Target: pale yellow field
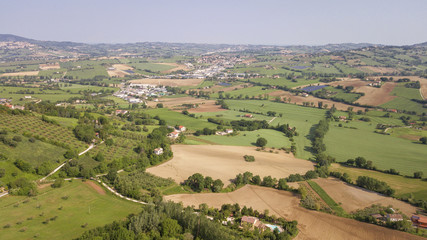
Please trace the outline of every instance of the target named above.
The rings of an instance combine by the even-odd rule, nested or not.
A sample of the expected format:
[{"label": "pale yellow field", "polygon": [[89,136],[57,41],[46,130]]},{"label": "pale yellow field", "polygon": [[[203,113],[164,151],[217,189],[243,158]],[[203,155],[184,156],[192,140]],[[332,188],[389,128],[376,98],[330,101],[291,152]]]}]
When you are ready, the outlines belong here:
[{"label": "pale yellow field", "polygon": [[321,178],[313,180],[315,182],[325,190],[331,198],[333,198],[337,203],[341,203],[341,207],[346,211],[349,212],[368,207],[374,204],[380,204],[384,206],[392,205],[394,209],[398,209],[402,212],[409,217],[416,213],[416,208],[413,206],[404,202],[394,199],[390,197],[386,197],[380,194],[357,187],[347,184],[341,181],[337,180],[333,178],[323,179],[325,178]]},{"label": "pale yellow field", "polygon": [[20,72],[10,73],[6,73],[0,74],[0,76],[37,76],[39,72],[40,71],[28,71],[26,72]]},{"label": "pale yellow field", "polygon": [[[309,161],[295,158],[293,155],[282,152],[278,154],[265,152],[256,151],[254,147],[234,146],[212,145],[173,145],[172,148],[174,155],[173,159],[160,165],[147,169],[147,172],[166,178],[170,177],[178,183],[182,182],[195,173],[200,173],[206,176],[210,176],[214,179],[221,179],[227,185],[236,175],[247,171],[251,172],[255,175],[260,175],[261,178],[270,175],[278,179],[287,177],[291,174],[296,173],[304,174],[309,170],[314,170],[313,163]],[[245,162],[243,156],[245,155],[252,155],[256,158],[255,162]]]}]

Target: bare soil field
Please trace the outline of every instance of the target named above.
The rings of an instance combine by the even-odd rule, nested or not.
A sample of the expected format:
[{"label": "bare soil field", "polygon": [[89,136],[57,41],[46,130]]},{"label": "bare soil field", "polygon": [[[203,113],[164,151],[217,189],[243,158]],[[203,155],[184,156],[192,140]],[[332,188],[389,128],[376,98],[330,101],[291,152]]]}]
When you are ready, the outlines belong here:
[{"label": "bare soil field", "polygon": [[360,92],[365,93],[365,96],[360,97],[356,102],[361,104],[374,106],[378,106],[394,99],[397,96],[391,96],[390,94],[396,85],[396,82],[387,82],[382,85],[381,88],[372,87],[367,85],[369,82],[358,79],[350,79],[346,78],[342,80],[344,81],[339,81],[330,83],[331,86],[338,86],[338,85],[346,87],[349,86],[353,86],[354,88],[353,92]]},{"label": "bare soil field", "polygon": [[110,77],[126,77],[124,76],[128,75],[130,74],[124,71],[127,70],[132,70],[134,69],[130,66],[125,64],[113,64],[113,68],[114,66],[115,70],[108,70],[107,68],[107,73],[108,73]]},{"label": "bare soil field", "polygon": [[60,67],[59,63],[56,63],[52,64],[39,64],[39,68],[42,70],[56,69],[60,69]]},{"label": "bare soil field", "polygon": [[193,113],[198,112],[212,112],[223,111],[226,109],[221,109],[220,105],[215,105],[215,101],[213,100],[209,100],[191,97],[181,97],[179,98],[160,98],[159,97],[158,102],[148,102],[147,105],[151,107],[153,107],[157,105],[155,104],[161,103],[166,107],[171,109],[173,110],[177,110],[181,111],[183,109],[182,104],[198,104],[198,108],[192,108],[188,109],[188,111]]},{"label": "bare soil field", "polygon": [[198,207],[200,203],[205,203],[212,207],[220,208],[222,204],[232,204],[237,203],[241,206],[251,207],[262,212],[267,208],[271,215],[283,217],[289,220],[298,220],[298,227],[300,231],[296,239],[302,240],[321,239],[329,240],[332,239],[343,239],[360,240],[373,239],[377,240],[418,239],[424,239],[424,238],[370,224],[359,222],[355,220],[340,217],[320,212],[308,210],[299,206],[299,198],[286,191],[281,191],[270,188],[248,185],[238,190],[230,193],[183,194],[166,196],[163,198],[176,202],[181,202],[186,206],[194,206]]},{"label": "bare soil field", "polygon": [[396,69],[387,67],[383,67],[365,66],[361,66],[356,68],[367,73],[380,73],[382,74],[387,73],[391,73],[396,72]]},{"label": "bare soil field", "polygon": [[[314,170],[314,165],[309,161],[295,158],[293,155],[282,152],[277,154],[273,153],[257,151],[255,147],[213,145],[173,145],[172,148],[174,155],[173,159],[160,165],[147,169],[147,172],[163,177],[170,177],[178,183],[182,182],[195,173],[200,173],[206,176],[210,176],[214,179],[221,179],[227,185],[237,174],[249,171],[256,175],[260,175],[261,178],[270,175],[278,179],[286,177],[294,173],[298,173],[303,174],[309,170]],[[255,162],[246,162],[243,157],[245,155],[252,155],[256,158]]]},{"label": "bare soil field", "polygon": [[343,182],[333,178],[323,179],[325,178],[314,179],[313,181],[323,188],[337,203],[341,203],[341,206],[345,211],[350,212],[368,207],[374,204],[380,204],[384,206],[392,205],[394,209],[398,209],[409,217],[416,213],[416,208],[406,203],[393,198],[384,196],[380,194],[347,184]]},{"label": "bare soil field", "polygon": [[91,187],[97,192],[102,195],[105,195],[106,194],[105,190],[94,182],[90,180],[87,180],[85,183]]},{"label": "bare soil field", "polygon": [[203,80],[204,79],[152,79],[148,78],[146,79],[142,79],[132,80],[129,82],[133,83],[146,84],[159,85],[176,87],[185,86],[196,86],[200,84]]},{"label": "bare soil field", "polygon": [[182,70],[187,71],[189,70],[186,65],[182,64],[174,63],[155,63],[158,64],[172,66],[176,67],[165,71],[162,71],[162,73],[170,73],[176,71]]},{"label": "bare soil field", "polygon": [[348,107],[352,107],[355,111],[362,110],[363,112],[364,108],[360,107],[352,106],[344,103],[336,102],[329,100],[317,98],[313,96],[309,95],[308,97],[298,96],[296,96],[289,92],[281,90],[277,90],[268,94],[273,98],[278,96],[286,99],[290,97],[291,99],[291,103],[295,103],[298,105],[303,105],[303,102],[314,102],[315,106],[317,106],[317,103],[321,101],[324,104],[328,104],[328,108],[332,107],[334,105],[338,110],[342,110],[344,111],[348,109]]},{"label": "bare soil field", "polygon": [[39,72],[40,71],[27,71],[25,72],[20,72],[10,73],[6,73],[0,74],[0,76],[37,76]]}]

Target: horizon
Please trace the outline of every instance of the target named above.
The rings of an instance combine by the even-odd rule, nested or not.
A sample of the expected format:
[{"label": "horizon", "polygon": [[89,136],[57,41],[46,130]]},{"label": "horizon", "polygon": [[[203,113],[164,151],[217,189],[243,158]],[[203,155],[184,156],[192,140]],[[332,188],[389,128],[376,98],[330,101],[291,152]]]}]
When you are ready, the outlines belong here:
[{"label": "horizon", "polygon": [[36,1],[23,0],[5,3],[3,7],[4,13],[0,17],[2,31],[15,35],[43,41],[66,41],[93,44],[117,44],[143,42],[187,43],[210,44],[290,46],[300,45],[311,46],[320,46],[328,44],[363,43],[399,46],[427,42],[427,32],[421,30],[427,23],[427,17],[422,9],[427,9],[427,1],[412,0],[410,4],[395,0],[383,4],[379,1],[373,2],[364,0],[353,3],[345,3],[335,0],[320,3],[312,0],[308,0],[296,2],[272,0],[267,2],[255,1],[239,1],[227,2],[222,0],[211,3],[191,1],[178,2],[167,0],[159,2],[137,1],[130,0],[120,4],[110,1],[95,0],[88,2],[81,0],[70,2],[60,2],[49,0]]}]

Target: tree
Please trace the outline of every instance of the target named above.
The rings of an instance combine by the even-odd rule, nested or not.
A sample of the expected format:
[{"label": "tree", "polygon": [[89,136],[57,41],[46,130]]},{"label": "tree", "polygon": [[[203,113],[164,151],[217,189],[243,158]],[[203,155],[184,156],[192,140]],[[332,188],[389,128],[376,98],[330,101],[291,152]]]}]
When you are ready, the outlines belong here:
[{"label": "tree", "polygon": [[224,185],[222,181],[219,179],[218,179],[214,181],[212,187],[212,191],[215,192],[220,192],[222,189]]},{"label": "tree", "polygon": [[414,172],[414,178],[416,178],[421,179],[423,175],[423,172],[421,171],[416,171],[418,172]]},{"label": "tree", "polygon": [[276,179],[271,177],[272,176],[265,176],[263,179],[263,180],[261,185],[264,186],[268,187],[272,187],[276,184],[277,180]]},{"label": "tree", "polygon": [[185,184],[189,186],[190,186],[193,191],[200,192],[203,190],[204,186],[204,176],[199,173],[195,173],[186,180]]},{"label": "tree", "polygon": [[426,144],[427,144],[427,137],[421,137],[419,140],[421,143]]},{"label": "tree", "polygon": [[206,188],[210,189],[214,181],[213,181],[212,177],[208,176],[206,176],[204,180],[204,188]]},{"label": "tree", "polygon": [[277,186],[279,190],[286,190],[290,187],[287,185],[287,182],[285,178],[280,178],[278,184],[278,186]]},{"label": "tree", "polygon": [[253,176],[252,179],[252,183],[256,185],[260,185],[261,183],[261,179],[259,175],[255,175],[257,176]]},{"label": "tree", "polygon": [[78,155],[76,151],[74,150],[70,150],[72,149],[68,150],[67,151],[64,155],[65,158],[70,159],[74,159],[78,157]]},{"label": "tree", "polygon": [[4,176],[6,174],[6,170],[4,168],[0,168],[0,178]]},{"label": "tree", "polygon": [[261,147],[265,147],[267,143],[267,140],[265,138],[259,137],[261,138],[258,138],[256,142],[256,146]]},{"label": "tree", "polygon": [[365,158],[361,157],[357,157],[355,160],[355,163],[357,167],[362,168],[366,167],[367,162]]},{"label": "tree", "polygon": [[58,188],[62,187],[64,183],[64,179],[63,178],[59,178],[55,180],[55,182],[50,186],[53,188]]},{"label": "tree", "polygon": [[96,156],[95,155],[94,160],[98,161],[99,162],[105,161],[103,160],[105,159],[103,154],[101,153],[103,152],[98,152]]},{"label": "tree", "polygon": [[82,141],[89,143],[95,138],[95,131],[93,127],[89,125],[84,124],[80,124],[75,127],[74,132],[77,138]]},{"label": "tree", "polygon": [[161,224],[161,233],[163,237],[167,237],[174,238],[178,236],[182,231],[182,227],[178,224],[178,221],[170,218],[166,218]]}]

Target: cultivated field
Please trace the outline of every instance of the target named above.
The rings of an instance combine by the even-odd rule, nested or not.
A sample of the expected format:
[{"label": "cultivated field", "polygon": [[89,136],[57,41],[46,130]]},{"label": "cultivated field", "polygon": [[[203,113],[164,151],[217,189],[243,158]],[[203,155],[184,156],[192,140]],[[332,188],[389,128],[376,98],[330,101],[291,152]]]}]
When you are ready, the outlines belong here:
[{"label": "cultivated field", "polygon": [[186,65],[175,63],[156,63],[158,64],[170,66],[173,66],[174,68],[167,70],[161,72],[161,73],[165,73],[165,74],[174,72],[175,71],[184,70],[182,71],[187,71],[189,70]]},{"label": "cultivated field", "polygon": [[182,110],[185,108],[181,105],[184,104],[196,104],[199,106],[196,108],[192,108],[188,109],[188,111],[194,113],[207,112],[211,112],[224,111],[219,105],[215,105],[215,101],[213,100],[208,100],[201,98],[196,98],[187,96],[185,97],[176,97],[159,98],[157,102],[152,101],[147,104],[148,106],[153,107],[157,105],[158,103],[162,103],[165,107],[172,109]]},{"label": "cultivated field", "polygon": [[6,73],[0,74],[0,77],[17,76],[37,76],[39,73],[39,71],[25,71],[27,72],[22,72]]},{"label": "cultivated field", "polygon": [[[278,154],[256,151],[254,147],[232,146],[210,145],[173,145],[172,148],[174,155],[173,159],[167,162],[152,168],[147,169],[147,172],[166,178],[170,177],[179,183],[185,180],[194,173],[200,173],[206,176],[210,176],[214,179],[220,179],[226,184],[238,174],[250,171],[255,175],[266,176],[270,175],[276,178],[284,178],[291,174],[296,173],[302,174],[309,170],[313,170],[313,163],[308,161],[295,158],[291,154],[287,154],[282,152]],[[245,162],[243,156],[252,154],[255,158],[255,162]]]},{"label": "cultivated field", "polygon": [[131,83],[144,84],[159,85],[175,87],[188,86],[196,86],[201,83],[204,79],[153,79],[147,78],[149,79],[142,79],[132,80],[130,81]]},{"label": "cultivated field", "polygon": [[[375,133],[375,124],[355,121],[348,123],[344,123],[344,127],[339,127],[335,124],[331,124],[330,128],[325,137],[324,141],[326,145],[327,152],[336,158],[338,162],[346,161],[351,158],[355,158],[359,156],[365,157],[368,160],[372,161],[374,165],[379,169],[386,170],[393,168],[402,173],[402,174],[411,175],[416,171],[420,171],[427,172],[427,148],[421,144],[415,143],[409,140],[382,134]],[[357,129],[347,128],[353,127]]]},{"label": "cultivated field", "polygon": [[59,69],[61,68],[59,64],[60,63],[55,63],[53,64],[40,64],[39,67],[42,71],[43,70]]},{"label": "cultivated field", "polygon": [[289,192],[256,186],[248,185],[238,190],[230,193],[185,194],[181,194],[165,196],[165,199],[180,202],[187,206],[198,206],[203,202],[213,207],[220,208],[222,204],[232,204],[237,203],[241,206],[251,207],[261,212],[268,208],[271,215],[283,217],[289,220],[298,220],[298,227],[300,231],[296,239],[302,240],[309,239],[355,239],[359,240],[374,239],[378,240],[403,239],[424,239],[424,238],[370,224],[359,222],[355,220],[340,217],[320,212],[307,210],[299,206],[299,199]]},{"label": "cultivated field", "polygon": [[368,105],[377,106],[393,100],[395,97],[390,94],[393,90],[397,83],[391,82],[387,82],[381,86],[381,88],[372,87],[366,85],[371,82],[365,81],[358,79],[353,79],[345,78],[341,81],[339,81],[330,83],[331,86],[337,86],[339,85],[345,87],[349,86],[353,86],[354,88],[353,92],[360,92],[365,93],[365,96],[360,97],[356,102],[361,104]]},{"label": "cultivated field", "polygon": [[314,102],[315,106],[317,106],[318,102],[323,102],[323,105],[327,104],[329,109],[330,108],[334,105],[339,110],[345,111],[350,107],[352,107],[354,111],[362,110],[363,112],[364,108],[360,107],[352,106],[344,103],[332,101],[330,100],[318,98],[311,95],[304,97],[299,95],[297,96],[289,92],[281,90],[277,90],[268,94],[273,98],[278,96],[281,97],[285,102],[289,98],[291,98],[291,103],[294,103],[298,105],[303,105],[304,102]]},{"label": "cultivated field", "polygon": [[[75,180],[71,183],[66,182],[62,188],[54,189],[47,185],[39,190],[42,193],[35,197],[8,196],[0,199],[0,227],[0,237],[2,240],[29,239],[71,239],[80,236],[84,231],[110,223],[125,218],[128,214],[140,212],[141,205],[133,202],[123,200],[107,192],[95,182],[89,181],[83,183],[79,180]],[[9,224],[11,227],[3,227]]]},{"label": "cultivated field", "polygon": [[350,212],[368,207],[374,204],[380,204],[384,206],[392,205],[394,209],[398,209],[402,212],[409,217],[416,213],[416,208],[409,204],[395,199],[390,197],[386,197],[380,194],[347,184],[341,181],[334,178],[321,178],[312,180],[322,187],[330,197],[332,197],[345,211]]},{"label": "cultivated field", "polygon": [[411,197],[411,193],[415,199],[427,199],[427,182],[419,179],[409,178],[401,176],[382,173],[381,172],[363,169],[349,167],[345,167],[338,164],[333,164],[329,167],[331,171],[337,171],[343,173],[347,173],[354,183],[359,176],[368,176],[385,182],[392,188],[396,190],[395,196],[399,197]]}]

